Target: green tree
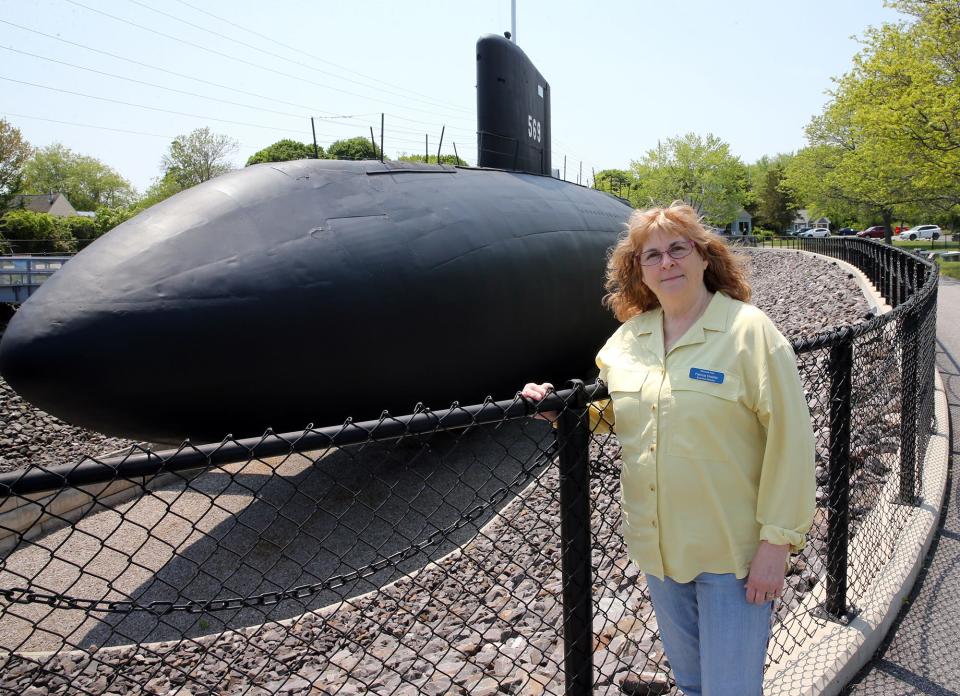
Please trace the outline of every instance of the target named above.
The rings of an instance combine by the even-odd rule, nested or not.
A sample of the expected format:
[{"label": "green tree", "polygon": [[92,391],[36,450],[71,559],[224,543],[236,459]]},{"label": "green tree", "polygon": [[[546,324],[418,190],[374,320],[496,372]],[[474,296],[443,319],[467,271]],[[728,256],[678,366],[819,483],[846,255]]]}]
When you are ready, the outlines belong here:
[{"label": "green tree", "polygon": [[899,0],[889,4],[914,19],[909,23],[883,26],[866,32],[863,49],[854,59],[853,69],[838,82],[837,100],[848,104],[853,112],[852,119],[865,136],[884,141],[890,156],[912,169],[913,200],[905,204],[948,211],[960,204],[960,5],[954,0]]},{"label": "green tree", "polygon": [[142,198],[136,203],[136,207],[140,210],[145,209],[168,198],[185,189],[178,178],[174,173],[168,173],[163,176],[154,179]]},{"label": "green tree", "polygon": [[[424,155],[418,154],[412,154],[402,153],[396,158],[400,161],[414,162],[434,164],[438,164],[437,155],[429,155],[429,159],[425,160]],[[455,155],[447,154],[441,154],[439,163],[448,165],[459,166],[466,164],[462,160],[459,160]]]},{"label": "green tree", "polygon": [[730,153],[728,145],[712,134],[702,137],[692,133],[669,139],[647,152],[642,159],[631,163],[633,175],[638,182],[638,188],[631,200],[637,205],[667,205],[675,200],[683,200],[698,210],[708,223],[722,227],[736,219],[746,200],[746,170],[740,159]]},{"label": "green tree", "polygon": [[911,180],[909,168],[905,163],[889,158],[888,144],[876,139],[867,137],[858,129],[836,119],[846,115],[841,111],[831,111],[828,107],[828,113],[815,119],[807,129],[807,136],[812,145],[799,151],[785,169],[784,184],[813,215],[825,215],[833,220],[854,215],[861,219],[880,219],[887,228],[887,242],[891,240],[892,224],[898,207],[914,200],[916,193]]},{"label": "green tree", "polygon": [[373,144],[369,139],[361,136],[352,138],[343,140],[338,140],[331,144],[327,149],[327,157],[331,159],[363,160],[364,159],[380,159],[380,149]]},{"label": "green tree", "polygon": [[[288,139],[283,139],[264,148],[249,157],[245,166],[262,163],[287,161],[314,158],[314,148],[312,144],[308,144]],[[317,153],[320,159],[327,157],[322,147],[317,146]]]},{"label": "green tree", "polygon": [[163,178],[172,177],[183,190],[218,176],[233,169],[230,158],[239,148],[237,141],[226,135],[213,133],[208,127],[193,130],[188,135],[180,135],[172,141],[167,152],[163,157],[161,163]]},{"label": "green tree", "polygon": [[755,226],[783,232],[789,228],[795,216],[798,207],[789,190],[784,187],[783,183],[786,164],[791,160],[793,156],[780,154],[772,158],[765,156],[747,168],[748,190],[746,208],[754,217]]},{"label": "green tree", "polygon": [[4,119],[0,118],[0,211],[2,211],[13,194],[20,190],[22,182],[23,167],[31,154],[32,149],[19,130]]},{"label": "green tree", "polygon": [[597,172],[594,176],[594,183],[593,188],[611,193],[621,197],[629,199],[631,191],[635,188],[638,183],[630,171],[618,169],[607,169]]},{"label": "green tree", "polygon": [[132,185],[109,166],[92,157],[78,154],[58,142],[43,148],[36,150],[24,165],[20,192],[38,194],[53,192],[63,193],[77,210],[93,210],[101,206],[111,206],[127,204],[135,198],[136,193]]},{"label": "green tree", "polygon": [[879,218],[889,230],[897,219],[949,219],[960,207],[960,7],[955,0],[897,0],[890,5],[911,17],[912,21],[868,30],[850,71],[838,80],[830,102],[806,129],[810,147],[801,152],[786,172],[787,183],[806,204],[819,209],[836,208],[869,223]]},{"label": "green tree", "polygon": [[7,241],[12,253],[72,252],[76,251],[77,244],[65,219],[51,215],[27,210],[14,210],[6,213],[0,220],[0,237]]},{"label": "green tree", "polygon": [[150,207],[183,190],[177,179],[171,172],[163,176],[155,178],[142,197],[130,205],[98,208],[96,212],[95,225],[95,236],[100,236]]}]

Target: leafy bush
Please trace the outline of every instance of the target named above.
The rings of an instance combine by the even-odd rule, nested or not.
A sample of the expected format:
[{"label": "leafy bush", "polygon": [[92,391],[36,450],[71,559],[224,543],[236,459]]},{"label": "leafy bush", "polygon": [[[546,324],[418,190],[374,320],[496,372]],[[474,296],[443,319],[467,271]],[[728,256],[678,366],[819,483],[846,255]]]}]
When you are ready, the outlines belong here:
[{"label": "leafy bush", "polygon": [[376,146],[367,138],[360,136],[348,139],[335,141],[327,149],[327,157],[331,159],[361,160],[368,159],[380,159],[380,149]]},{"label": "leafy bush", "polygon": [[[245,167],[260,163],[277,162],[314,158],[314,149],[312,144],[307,144],[290,139],[283,139],[258,151],[248,158]],[[326,156],[323,148],[318,146],[318,155],[322,160]]]},{"label": "leafy bush", "polygon": [[69,225],[64,219],[44,213],[39,213],[27,210],[14,210],[6,213],[0,220],[0,236],[8,242],[11,253],[73,252],[77,251],[77,244]]},{"label": "leafy bush", "polygon": [[[466,161],[460,160],[454,155],[448,154],[441,154],[439,163],[449,165],[466,165]],[[411,162],[417,162],[421,163],[425,162],[424,155],[414,154],[408,154],[404,153],[399,156],[397,160]],[[437,164],[437,155],[430,155],[426,163]]]},{"label": "leafy bush", "polygon": [[60,222],[70,233],[72,237],[84,246],[98,236],[96,224],[94,219],[83,216],[73,216],[65,218],[61,218]]},{"label": "leafy bush", "polygon": [[96,210],[96,217],[94,221],[96,230],[92,237],[99,237],[137,214],[141,209],[138,205],[111,208],[103,207]]}]

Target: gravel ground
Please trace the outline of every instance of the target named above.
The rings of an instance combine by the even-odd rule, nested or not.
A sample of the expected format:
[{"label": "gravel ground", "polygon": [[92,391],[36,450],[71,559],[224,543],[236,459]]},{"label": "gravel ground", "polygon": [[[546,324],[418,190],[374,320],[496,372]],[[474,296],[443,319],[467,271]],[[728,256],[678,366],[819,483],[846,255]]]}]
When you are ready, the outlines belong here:
[{"label": "gravel ground", "polygon": [[[559,521],[555,467],[523,470],[523,465],[497,475],[505,481],[534,480],[497,515],[479,519],[461,548],[435,548],[425,568],[384,575],[385,589],[356,597],[380,582],[341,588],[340,601],[280,603],[277,609],[171,616],[89,614],[34,605],[11,605],[0,616],[0,650],[52,650],[81,645],[86,650],[50,659],[41,675],[32,660],[13,656],[3,666],[0,689],[61,693],[84,686],[95,693],[130,691],[145,683],[149,693],[168,693],[186,684],[192,693],[308,693],[311,683],[322,693],[515,693],[539,684],[532,693],[562,693],[562,648],[557,641],[560,618]],[[287,503],[310,489],[309,481],[295,476],[316,470],[320,459],[287,458],[278,464],[258,462],[170,486],[151,496],[99,513],[13,553],[0,566],[0,587],[23,585],[23,578],[42,578],[42,586],[82,597],[136,597],[144,600],[202,598],[277,589],[330,576],[331,567],[316,568],[318,539],[350,556],[389,529],[407,541],[421,539],[435,522],[402,514],[378,531],[361,524],[338,525],[333,537],[314,527],[307,540],[277,528],[307,524],[300,516],[310,505]],[[597,614],[594,645],[600,693],[618,693],[625,674],[647,669],[647,678],[669,693],[665,664],[638,570],[627,562],[620,539],[615,441],[599,443],[612,470],[592,481]],[[791,339],[864,319],[868,306],[855,282],[832,261],[788,252],[747,251],[755,301]],[[61,462],[117,448],[125,443],[73,429],[9,396],[4,385],[0,452],[11,468],[38,461]],[[470,506],[490,493],[479,481],[474,494],[459,500],[422,469],[408,466],[409,480],[391,482],[390,491],[427,489],[448,507]],[[493,435],[498,460],[512,460],[517,442],[526,441],[526,463],[542,446],[543,428],[524,424],[518,432]],[[328,491],[348,490],[353,504],[361,494],[348,479],[357,461],[333,461],[322,476],[326,491],[314,489],[310,498],[327,501]],[[803,558],[791,577],[795,603],[816,578],[815,557]],[[272,577],[292,555],[304,558],[310,577]],[[275,468],[295,481],[282,495],[262,492]],[[265,562],[250,563],[247,550],[265,541],[274,545]],[[481,437],[467,452],[463,472],[492,444]],[[247,512],[266,499],[266,528]],[[235,560],[215,555],[231,538],[236,543]],[[168,640],[152,647],[102,647],[147,640]],[[381,512],[382,501],[376,498],[357,510]],[[300,615],[306,609],[316,610],[282,626],[276,621]],[[196,637],[181,642],[167,639],[184,635]]]}]

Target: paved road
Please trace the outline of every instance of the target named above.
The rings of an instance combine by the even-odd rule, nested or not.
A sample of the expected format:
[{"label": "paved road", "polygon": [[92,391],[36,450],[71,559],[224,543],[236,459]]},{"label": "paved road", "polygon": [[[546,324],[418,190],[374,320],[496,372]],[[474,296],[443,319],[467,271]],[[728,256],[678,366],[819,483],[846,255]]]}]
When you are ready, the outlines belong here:
[{"label": "paved road", "polygon": [[943,378],[949,404],[951,427],[951,473],[941,527],[934,541],[917,583],[886,641],[872,661],[843,692],[848,696],[905,696],[917,694],[931,696],[960,696],[960,478],[953,466],[960,451],[960,282],[943,277],[939,289],[937,332],[937,364]]}]

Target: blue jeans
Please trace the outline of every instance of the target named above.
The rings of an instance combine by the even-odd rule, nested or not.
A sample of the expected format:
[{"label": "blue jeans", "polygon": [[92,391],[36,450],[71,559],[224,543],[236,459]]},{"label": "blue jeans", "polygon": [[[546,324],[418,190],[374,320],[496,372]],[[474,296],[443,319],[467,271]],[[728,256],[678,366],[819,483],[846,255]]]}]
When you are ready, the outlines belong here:
[{"label": "blue jeans", "polygon": [[678,685],[685,696],[761,696],[766,647],[770,636],[772,602],[757,605],[746,602],[745,578],[737,579],[734,574],[701,573],[689,583],[679,583],[669,578],[662,580],[648,574],[646,578],[665,651]]}]

